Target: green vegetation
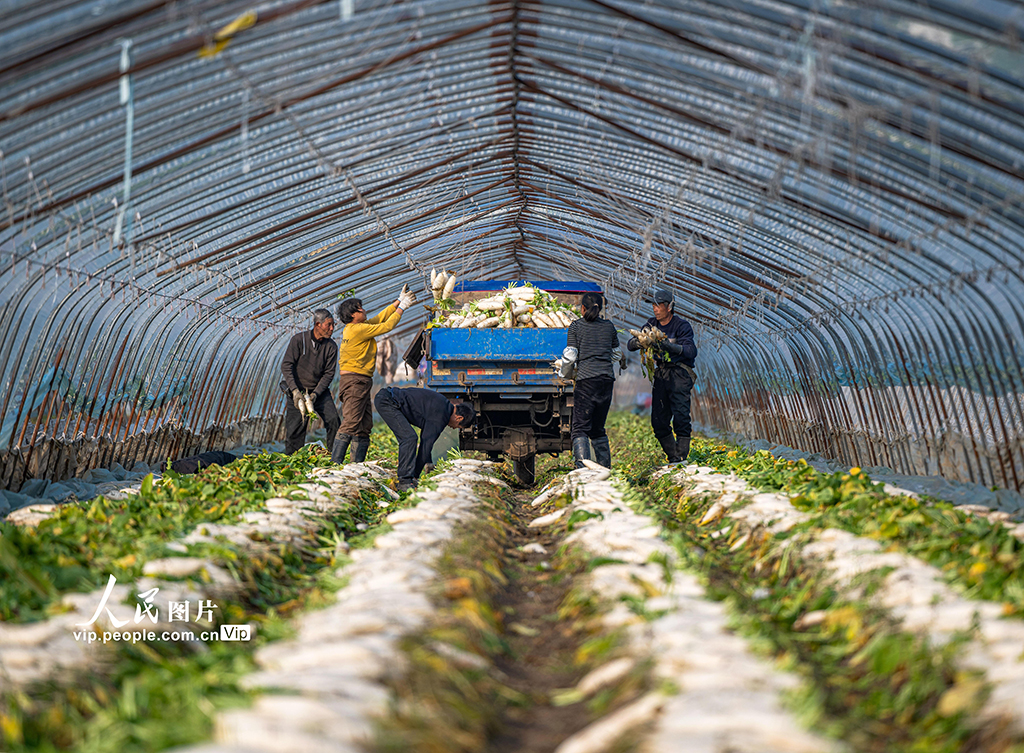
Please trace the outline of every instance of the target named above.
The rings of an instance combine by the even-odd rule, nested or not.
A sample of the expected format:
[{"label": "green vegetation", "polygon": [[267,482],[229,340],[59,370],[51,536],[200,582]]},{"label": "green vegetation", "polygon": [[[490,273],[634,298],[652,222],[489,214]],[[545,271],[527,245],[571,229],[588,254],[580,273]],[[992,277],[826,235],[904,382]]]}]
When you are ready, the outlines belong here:
[{"label": "green vegetation", "polygon": [[[695,439],[689,461],[741,476],[758,489],[795,494],[794,505],[812,514],[812,520],[776,537],[756,532],[743,541],[727,519],[700,525],[715,496],[707,493],[690,494],[666,477],[652,483],[649,475],[661,462],[645,421],[619,414],[610,425],[615,466],[632,487],[633,501],[657,517],[672,535],[685,567],[701,574],[711,596],[728,601],[736,627],[762,650],[805,679],[805,685],[790,700],[805,723],[849,743],[855,751],[913,751],[941,753],[977,749],[1011,751],[1006,740],[988,740],[985,747],[978,747],[981,734],[968,720],[986,698],[983,678],[957,670],[954,660],[966,635],[941,647],[931,646],[922,638],[904,633],[868,598],[885,572],[874,572],[857,581],[859,597],[840,596],[824,578],[820,567],[794,556],[800,543],[814,529],[837,527],[884,541],[892,551],[902,550],[941,565],[953,581],[962,573],[980,576],[964,583],[970,595],[984,596],[1019,605],[1019,542],[1007,543],[1007,533],[983,520],[964,516],[945,503],[924,503],[905,497],[888,497],[858,469],[838,474],[820,474],[804,462],[780,460],[765,452],[751,453],[713,441]],[[999,571],[985,586],[984,574]]]},{"label": "green vegetation", "polygon": [[[435,594],[436,612],[426,630],[405,640],[402,647],[410,662],[410,670],[394,687],[400,701],[393,716],[379,729],[378,746],[381,751],[419,751],[423,753],[463,753],[483,750],[486,740],[497,731],[500,710],[504,704],[526,702],[516,692],[494,678],[490,670],[492,656],[506,653],[508,646],[503,637],[503,615],[495,607],[497,592],[508,583],[501,557],[507,538],[508,510],[496,489],[480,489],[481,498],[494,510],[492,520],[476,519],[460,529],[437,563],[444,591]],[[448,651],[438,650],[439,645],[451,647]]]},{"label": "green vegetation", "polygon": [[245,513],[264,509],[265,498],[287,495],[321,459],[314,452],[304,449],[290,457],[274,454],[247,456],[226,467],[212,466],[194,475],[180,475],[168,470],[157,483],[150,475],[143,480],[139,493],[117,501],[100,496],[93,500],[59,507],[55,515],[32,528],[0,522],[0,619],[11,622],[29,622],[45,618],[64,593],[102,588],[112,573],[122,584],[140,577],[145,561],[167,555],[166,545],[204,523],[233,523]]},{"label": "green vegetation", "polygon": [[[862,751],[1023,751],[967,725],[986,695],[983,679],[955,669],[960,639],[940,648],[902,632],[868,599],[882,572],[861,579],[859,597],[839,596],[815,567],[795,556],[798,543],[817,529],[836,527],[879,540],[887,550],[907,552],[937,566],[966,596],[1002,602],[1008,615],[1024,615],[1023,546],[1001,526],[960,512],[945,502],[888,496],[860,470],[823,475],[807,465],[695,438],[689,461],[741,476],[758,489],[786,492],[811,519],[781,536],[752,535],[741,543],[726,521],[698,524],[713,500],[707,495],[689,495],[669,480],[649,481],[664,459],[645,418],[614,413],[608,420],[616,476],[630,486],[631,501],[659,519],[687,566],[702,575],[712,596],[730,603],[736,628],[806,681],[791,702],[806,722]],[[189,551],[229,568],[243,586],[236,600],[218,602],[223,623],[255,622],[257,639],[250,643],[216,643],[198,654],[173,644],[112,645],[105,662],[85,671],[0,695],[0,748],[6,751],[153,751],[208,738],[216,711],[250,702],[238,679],[253,669],[252,651],[288,633],[287,616],[326,604],[340,584],[335,574],[342,540],[353,546],[368,545],[384,529],[383,491],[364,491],[352,504],[317,522],[320,529],[293,545],[240,547],[227,543],[193,545]],[[98,499],[67,506],[34,529],[0,523],[0,621],[33,622],[58,612],[63,594],[101,589],[110,573],[123,583],[138,579],[147,560],[170,555],[167,545],[203,524],[238,522],[244,513],[262,510],[267,497],[290,495],[312,467],[330,463],[326,455],[305,449],[290,457],[262,454],[196,474],[144,481],[139,495],[120,500]],[[538,700],[498,680],[485,669],[462,666],[432,648],[441,642],[490,662],[510,661],[507,617],[495,600],[511,575],[500,563],[511,501],[491,490],[494,516],[465,531],[446,556],[446,583],[454,588],[438,621],[406,645],[416,671],[401,691],[406,699],[435,699],[405,707],[399,724],[384,734],[385,749],[471,750],[494,735],[500,715]],[[571,592],[551,620],[562,625],[586,620],[594,608],[583,595]],[[394,467],[398,447],[387,428],[375,427],[369,458]],[[595,634],[578,651],[580,666],[606,658],[615,638]],[[538,459],[538,486],[572,469],[568,454]],[[552,577],[604,562],[576,563],[552,557]],[[586,712],[594,715],[608,705],[598,698]]]},{"label": "green vegetation", "polygon": [[[347,539],[353,547],[369,541],[395,506],[381,507],[384,492],[364,490],[347,506],[318,521],[318,530],[299,542],[242,548],[228,542],[192,545],[189,553],[209,558],[231,570],[243,588],[235,601],[218,600],[217,620],[226,624],[255,623],[255,639],[249,643],[211,642],[207,649],[194,653],[186,646],[161,642],[109,645],[104,661],[91,668],[0,695],[0,748],[11,753],[76,750],[103,753],[152,751],[208,739],[218,710],[248,704],[250,694],[238,687],[239,678],[254,669],[252,655],[259,646],[288,634],[286,619],[292,612],[325,606],[341,583],[334,575],[341,542]],[[116,501],[103,498],[64,507],[36,530],[2,525],[4,552],[0,596],[14,618],[37,619],[58,608],[62,593],[100,588],[110,572],[124,583],[139,577],[145,560],[169,554],[164,545],[204,523],[236,523],[243,513],[260,510],[268,497],[289,495],[315,465],[330,464],[323,451],[304,449],[292,456],[264,454],[242,459],[225,468],[214,466],[190,477],[169,473],[157,484],[147,479],[139,495]],[[27,592],[17,581],[19,575],[33,579]]]}]

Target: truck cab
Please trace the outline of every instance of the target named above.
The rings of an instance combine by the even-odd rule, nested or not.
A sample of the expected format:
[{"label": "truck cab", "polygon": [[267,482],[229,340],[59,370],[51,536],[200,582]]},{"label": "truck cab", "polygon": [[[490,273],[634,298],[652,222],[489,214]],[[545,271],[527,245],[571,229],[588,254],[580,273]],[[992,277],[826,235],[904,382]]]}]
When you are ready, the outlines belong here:
[{"label": "truck cab", "polygon": [[[517,480],[526,486],[535,482],[535,458],[538,453],[555,453],[571,449],[570,433],[573,403],[573,381],[558,376],[550,362],[560,357],[567,343],[567,328],[518,327],[505,329],[455,328],[437,327],[421,331],[406,354],[405,362],[418,365],[422,357],[426,359],[425,385],[451,399],[470,402],[479,414],[473,427],[460,430],[460,450],[486,452],[492,460],[504,455],[510,458]],[[597,284],[582,282],[528,281],[531,285],[547,292],[560,303],[578,308],[584,292],[602,292]],[[527,281],[458,282],[452,295],[456,304],[483,299],[514,284],[525,285]]]}]

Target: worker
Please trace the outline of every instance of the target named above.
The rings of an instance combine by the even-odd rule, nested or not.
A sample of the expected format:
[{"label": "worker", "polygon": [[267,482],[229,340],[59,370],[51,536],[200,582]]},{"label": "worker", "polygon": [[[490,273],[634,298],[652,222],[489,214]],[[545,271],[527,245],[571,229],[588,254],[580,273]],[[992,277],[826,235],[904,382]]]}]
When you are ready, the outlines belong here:
[{"label": "worker", "polygon": [[403,312],[415,302],[415,295],[405,285],[395,302],[373,317],[368,318],[359,298],[344,299],[338,306],[338,319],[344,324],[339,355],[339,399],[342,405],[342,419],[340,431],[332,448],[332,463],[343,464],[350,443],[352,447],[351,462],[364,462],[368,450],[372,425],[371,389],[377,350],[375,337],[392,331],[400,320]]},{"label": "worker", "polygon": [[619,361],[620,368],[625,368],[625,358],[620,349],[616,329],[611,321],[602,317],[603,296],[596,292],[587,292],[582,296],[581,309],[582,318],[574,320],[569,326],[567,336],[567,348],[576,350],[575,364],[576,370],[571,430],[571,440],[575,468],[583,467],[583,459],[590,459],[590,445],[592,444],[596,463],[611,468],[611,454],[605,424],[612,400],[614,381],[613,361]]},{"label": "worker", "polygon": [[[697,353],[692,326],[674,312],[673,295],[668,289],[657,289],[653,296],[653,317],[648,320],[647,326],[661,330],[666,337],[651,347],[654,364],[651,412],[652,429],[667,457],[669,463],[677,463],[687,458],[691,441],[691,393],[695,379],[694,365]],[[630,351],[640,350],[641,346],[637,338],[633,336],[626,345]]]},{"label": "worker", "polygon": [[283,377],[281,388],[288,397],[285,419],[285,453],[290,455],[304,445],[308,420],[308,407],[306,403],[306,394],[310,396],[315,413],[323,420],[326,431],[327,446],[332,447],[341,422],[329,388],[338,369],[338,344],[333,340],[334,322],[329,310],[320,308],[313,311],[313,329],[298,333],[292,337],[287,347],[281,366]]},{"label": "worker", "polygon": [[[446,427],[465,428],[472,426],[476,416],[474,408],[467,403],[454,404],[445,397],[431,389],[415,387],[404,388],[386,387],[379,390],[373,401],[378,413],[396,436],[398,443],[398,491],[405,492],[414,488],[423,469],[431,462],[433,446]],[[417,436],[413,426],[421,429],[417,447]]]}]

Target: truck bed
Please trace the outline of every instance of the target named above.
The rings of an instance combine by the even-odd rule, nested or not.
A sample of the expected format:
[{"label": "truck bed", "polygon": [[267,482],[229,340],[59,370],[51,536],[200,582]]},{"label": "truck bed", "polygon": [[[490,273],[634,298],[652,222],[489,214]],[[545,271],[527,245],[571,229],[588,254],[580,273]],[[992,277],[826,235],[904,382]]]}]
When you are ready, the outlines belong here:
[{"label": "truck bed", "polygon": [[428,386],[445,394],[457,394],[469,391],[520,394],[539,392],[559,392],[572,384],[554,373],[550,362],[561,355],[566,343],[566,329],[454,329],[438,328],[428,332],[429,352],[426,377]]}]

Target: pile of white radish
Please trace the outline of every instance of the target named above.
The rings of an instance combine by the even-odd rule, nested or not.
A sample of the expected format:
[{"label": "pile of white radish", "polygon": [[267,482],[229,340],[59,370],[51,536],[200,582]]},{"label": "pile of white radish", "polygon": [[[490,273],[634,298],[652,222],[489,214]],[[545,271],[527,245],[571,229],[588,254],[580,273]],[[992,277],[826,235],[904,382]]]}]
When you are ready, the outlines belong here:
[{"label": "pile of white radish", "polygon": [[570,307],[559,302],[547,292],[531,285],[517,286],[513,285],[489,297],[464,304],[461,309],[447,309],[439,307],[428,327],[464,328],[566,328],[579,316]]}]

